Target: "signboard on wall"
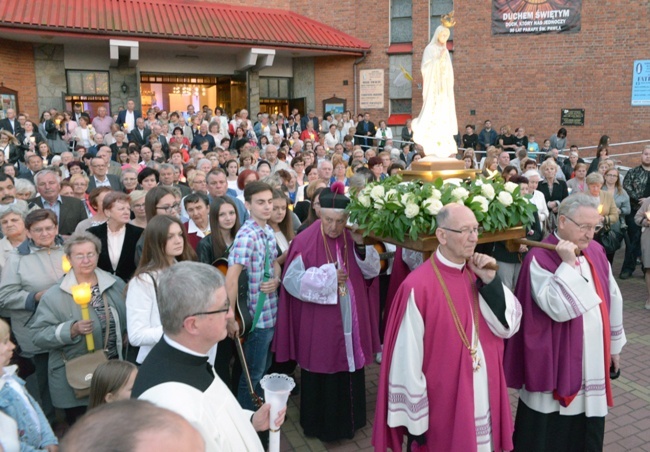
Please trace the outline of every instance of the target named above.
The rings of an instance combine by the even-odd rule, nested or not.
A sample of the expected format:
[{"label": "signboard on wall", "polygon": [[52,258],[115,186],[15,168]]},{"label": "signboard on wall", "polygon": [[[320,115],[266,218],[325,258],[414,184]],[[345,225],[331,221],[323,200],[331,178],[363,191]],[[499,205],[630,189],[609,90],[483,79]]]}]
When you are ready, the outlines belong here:
[{"label": "signboard on wall", "polygon": [[561,109],[561,126],[584,126],[585,116],[585,109],[577,109]]},{"label": "signboard on wall", "polygon": [[511,34],[536,34],[565,32],[574,33],[579,32],[581,28],[581,12],[582,0],[539,0],[535,1],[525,0],[493,0],[492,17],[492,35]]},{"label": "signboard on wall", "polygon": [[359,107],[362,109],[384,109],[384,69],[368,69],[366,70],[360,70],[359,99]]},{"label": "signboard on wall", "polygon": [[650,106],[650,60],[635,60],[633,67],[632,94],[631,99],[631,106]]}]

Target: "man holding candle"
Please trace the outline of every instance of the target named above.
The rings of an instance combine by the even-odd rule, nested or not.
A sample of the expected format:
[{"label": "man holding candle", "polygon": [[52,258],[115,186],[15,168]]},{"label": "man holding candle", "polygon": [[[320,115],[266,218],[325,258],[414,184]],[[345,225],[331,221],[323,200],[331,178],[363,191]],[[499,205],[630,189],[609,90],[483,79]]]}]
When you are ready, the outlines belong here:
[{"label": "man holding candle", "polygon": [[[164,334],[162,338],[146,357],[139,370],[132,393],[132,397],[151,402],[180,414],[200,431],[206,443],[206,451],[263,451],[257,432],[269,429],[270,404],[265,404],[255,413],[242,409],[226,385],[216,375],[213,368],[208,363],[208,351],[227,336],[226,324],[233,318],[233,310],[226,294],[223,276],[215,269],[205,264],[190,262],[182,262],[168,268],[161,273],[158,285],[158,302]],[[281,411],[275,427],[279,427],[284,421],[285,410]]]},{"label": "man holding candle", "polygon": [[[378,300],[368,299],[366,279],[376,278],[380,271],[379,255],[373,246],[364,246],[360,235],[346,230],[347,216],[345,209],[349,202],[342,183],[337,182],[320,193],[321,217],[292,241],[286,260],[278,310],[278,318],[273,346],[278,363],[295,359],[301,367],[301,395],[300,422],[307,436],[313,436],[327,442],[353,437],[356,431],[366,425],[366,407],[364,367],[373,362],[374,354],[380,351],[378,329],[373,332],[371,315],[378,319]],[[371,302],[377,305],[374,311]]]},{"label": "man holding candle", "polygon": [[535,451],[556,450],[602,450],[606,415],[613,402],[611,379],[618,377],[620,353],[626,341],[622,315],[622,297],[602,247],[592,239],[601,227],[601,215],[598,211],[599,200],[584,192],[567,197],[559,206],[557,230],[543,241],[557,246],[555,251],[535,247],[524,260],[515,293],[522,304],[523,314],[520,333],[506,343],[504,365],[508,386],[520,390],[514,436],[515,449]]}]

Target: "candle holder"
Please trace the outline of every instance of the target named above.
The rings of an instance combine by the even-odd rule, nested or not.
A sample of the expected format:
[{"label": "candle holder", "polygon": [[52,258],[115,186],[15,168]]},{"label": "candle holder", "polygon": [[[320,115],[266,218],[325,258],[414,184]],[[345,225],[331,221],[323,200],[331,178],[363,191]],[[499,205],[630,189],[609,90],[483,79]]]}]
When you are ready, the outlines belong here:
[{"label": "candle holder", "polygon": [[[88,306],[92,298],[92,291],[89,283],[82,283],[72,287],[71,289],[73,298],[76,304],[80,305],[83,320],[90,320],[89,311]],[[91,333],[85,335],[87,348],[90,353],[95,351],[94,339],[91,331]]]}]

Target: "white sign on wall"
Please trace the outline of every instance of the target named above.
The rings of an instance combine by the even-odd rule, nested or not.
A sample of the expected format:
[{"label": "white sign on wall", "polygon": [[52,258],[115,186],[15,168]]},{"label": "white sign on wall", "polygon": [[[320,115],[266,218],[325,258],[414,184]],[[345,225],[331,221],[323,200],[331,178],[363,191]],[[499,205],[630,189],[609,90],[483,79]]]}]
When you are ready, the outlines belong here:
[{"label": "white sign on wall", "polygon": [[359,107],[362,109],[384,109],[384,69],[369,69],[360,71],[359,98]]}]

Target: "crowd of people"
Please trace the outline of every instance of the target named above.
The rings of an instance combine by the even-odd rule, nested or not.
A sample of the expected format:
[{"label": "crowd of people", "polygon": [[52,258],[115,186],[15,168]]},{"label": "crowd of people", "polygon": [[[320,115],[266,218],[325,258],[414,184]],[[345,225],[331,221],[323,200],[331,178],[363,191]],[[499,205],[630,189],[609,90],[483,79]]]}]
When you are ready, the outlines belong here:
[{"label": "crowd of people", "polygon": [[[566,130],[561,129],[540,147],[520,127],[512,135],[507,125],[498,136],[488,120],[478,136],[471,125],[459,140],[459,157],[468,168],[482,168],[485,175],[516,183],[538,208],[527,237],[556,244],[558,252],[545,254],[522,247],[514,252],[500,242],[476,249],[477,222],[469,209],[448,205],[438,214],[439,249],[432,258],[390,245],[383,255],[346,224],[349,199],[370,182],[383,180],[425,156],[407,123],[398,142],[384,120],[376,128],[369,114],[304,115],[260,114],[252,121],[244,109],[227,116],[221,108],[167,112],[156,108],[142,114],[131,101],[112,118],[102,106],[93,117],[75,104],[72,112],[45,111],[37,122],[10,110],[0,124],[0,274],[0,349],[0,445],[6,450],[57,450],[57,435],[70,427],[69,450],[76,450],[90,419],[116,419],[116,406],[172,420],[171,410],[189,422],[187,434],[208,450],[262,450],[268,428],[275,430],[284,422],[284,410],[274,426],[269,424],[269,406],[256,404],[265,373],[300,374],[300,421],[306,435],[328,441],[350,438],[367,423],[365,367],[375,361],[382,363],[374,441],[379,450],[400,448],[405,434],[413,447],[465,445],[461,449],[512,448],[512,421],[505,385],[521,389],[514,444],[547,444],[556,429],[570,436],[569,416],[592,433],[576,441],[603,441],[598,422],[594,439],[590,418],[604,419],[609,398],[609,366],[618,371],[618,356],[625,341],[622,325],[621,297],[609,266],[622,240],[627,244],[621,279],[632,276],[642,251],[643,268],[650,260],[650,213],[650,147],[644,149],[641,164],[622,178],[609,156],[606,136],[588,167],[574,145],[565,159]],[[567,358],[551,346],[556,333],[548,333],[548,358],[558,361],[553,373],[535,378],[530,371],[545,365],[529,351],[539,316],[576,350]],[[89,338],[105,356],[83,394],[70,382],[70,361],[89,354]],[[571,372],[584,351],[573,342],[597,330],[605,333],[601,346],[584,346],[590,363],[584,374]],[[90,285],[89,318],[83,318],[74,296],[75,286]],[[587,394],[579,385],[588,377],[603,382],[602,391]],[[438,373],[440,360],[450,361],[451,376]],[[595,363],[605,355],[608,375]],[[241,338],[245,367],[236,353]],[[549,422],[548,430],[533,428],[538,422]],[[474,151],[486,151],[480,163]],[[440,310],[453,315],[440,321]],[[443,414],[453,406],[458,416]],[[498,271],[487,269],[498,261]]]}]

